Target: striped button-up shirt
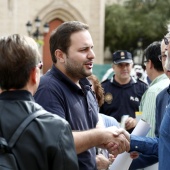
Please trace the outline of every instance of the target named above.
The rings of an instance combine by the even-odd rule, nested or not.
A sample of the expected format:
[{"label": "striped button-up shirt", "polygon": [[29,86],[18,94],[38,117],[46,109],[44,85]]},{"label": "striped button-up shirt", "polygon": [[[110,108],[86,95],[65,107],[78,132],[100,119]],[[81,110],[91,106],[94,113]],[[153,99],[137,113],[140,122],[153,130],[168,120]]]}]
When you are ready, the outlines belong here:
[{"label": "striped button-up shirt", "polygon": [[154,134],[155,130],[155,122],[156,102],[156,98],[159,93],[165,88],[168,86],[170,81],[169,80],[168,78],[164,73],[153,80],[149,86],[148,90],[146,91],[142,97],[140,104],[139,109],[142,113],[142,119],[143,119],[148,122],[151,126],[151,130],[149,132],[147,136],[152,137],[153,137],[156,135]]}]

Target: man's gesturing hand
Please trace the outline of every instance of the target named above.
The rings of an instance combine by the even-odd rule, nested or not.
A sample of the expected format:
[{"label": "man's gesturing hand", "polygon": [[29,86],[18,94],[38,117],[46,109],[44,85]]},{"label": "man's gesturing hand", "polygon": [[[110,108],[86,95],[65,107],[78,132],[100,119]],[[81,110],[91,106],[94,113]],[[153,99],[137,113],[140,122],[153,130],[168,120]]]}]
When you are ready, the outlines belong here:
[{"label": "man's gesturing hand", "polygon": [[130,134],[125,130],[121,128],[119,129],[114,126],[112,127],[107,128],[105,129],[106,133],[105,131],[105,136],[104,147],[112,154],[116,156],[118,154],[122,153],[126,151],[128,152],[130,149],[129,138],[130,140]]}]

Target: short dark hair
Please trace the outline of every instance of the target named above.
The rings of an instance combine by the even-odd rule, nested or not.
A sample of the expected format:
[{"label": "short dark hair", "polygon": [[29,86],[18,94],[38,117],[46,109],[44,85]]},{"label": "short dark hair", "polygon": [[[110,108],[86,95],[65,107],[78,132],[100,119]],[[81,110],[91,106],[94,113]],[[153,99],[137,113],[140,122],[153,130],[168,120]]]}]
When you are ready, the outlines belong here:
[{"label": "short dark hair", "polygon": [[22,36],[18,34],[15,34],[4,37],[1,37],[0,40],[0,86],[2,90],[8,90],[12,88],[19,89],[24,87],[28,81],[29,79],[31,70],[40,62],[40,55],[38,49],[37,43],[31,38],[26,36]]},{"label": "short dark hair", "polygon": [[154,68],[158,71],[163,71],[162,62],[159,60],[158,56],[161,55],[161,43],[160,41],[156,41],[152,43],[144,50],[144,55],[147,61],[150,60],[151,60],[152,64],[153,62]]},{"label": "short dark hair", "polygon": [[85,24],[78,21],[67,21],[69,22],[65,22],[59,26],[52,32],[49,43],[50,43],[50,50],[53,63],[56,63],[57,61],[56,57],[55,56],[55,52],[58,48],[59,49],[65,53],[67,54],[69,48],[71,43],[70,41],[70,37],[73,33],[89,29],[88,25]]}]

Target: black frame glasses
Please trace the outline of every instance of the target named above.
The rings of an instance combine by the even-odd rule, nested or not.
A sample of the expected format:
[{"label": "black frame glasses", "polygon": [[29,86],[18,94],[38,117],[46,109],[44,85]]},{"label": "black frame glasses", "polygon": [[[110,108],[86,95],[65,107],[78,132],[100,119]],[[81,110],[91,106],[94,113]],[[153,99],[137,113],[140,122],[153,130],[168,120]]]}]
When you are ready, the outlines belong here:
[{"label": "black frame glasses", "polygon": [[164,54],[165,55],[159,55],[158,57],[160,61],[162,61],[164,57],[164,59],[168,56]]},{"label": "black frame glasses", "polygon": [[169,43],[168,38],[164,37],[164,41],[165,45],[168,45]]},{"label": "black frame glasses", "polygon": [[158,58],[161,62],[162,60],[162,55],[159,55]]},{"label": "black frame glasses", "polygon": [[146,63],[150,61],[149,60],[145,60],[144,62],[143,60],[143,63],[146,67]]}]

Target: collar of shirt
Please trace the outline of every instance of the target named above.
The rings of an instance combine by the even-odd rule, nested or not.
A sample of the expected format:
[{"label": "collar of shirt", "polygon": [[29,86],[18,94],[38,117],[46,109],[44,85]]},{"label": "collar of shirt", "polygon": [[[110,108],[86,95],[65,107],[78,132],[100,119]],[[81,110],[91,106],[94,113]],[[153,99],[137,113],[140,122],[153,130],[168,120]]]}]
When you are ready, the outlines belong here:
[{"label": "collar of shirt", "polygon": [[129,77],[131,78],[129,82],[129,83],[122,85],[117,82],[114,77],[115,76],[113,76],[110,81],[111,83],[117,86],[126,88],[127,87],[131,86],[133,84],[137,83],[137,80],[133,77]]},{"label": "collar of shirt", "polygon": [[0,96],[0,100],[21,100],[34,101],[34,99],[32,95],[29,91],[25,90],[15,90],[13,91],[6,91],[2,92]]},{"label": "collar of shirt", "polygon": [[152,86],[158,82],[164,79],[168,79],[168,78],[165,74],[161,74],[161,75],[157,77],[150,83],[149,87]]},{"label": "collar of shirt", "polygon": [[65,84],[67,84],[71,89],[75,91],[82,92],[82,91],[90,89],[91,85],[91,83],[86,79],[88,78],[84,78],[80,79],[79,83],[80,83],[81,88],[80,88],[65,75],[57,68],[53,65],[50,71],[49,70],[50,74],[51,74],[58,79]]}]

